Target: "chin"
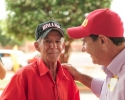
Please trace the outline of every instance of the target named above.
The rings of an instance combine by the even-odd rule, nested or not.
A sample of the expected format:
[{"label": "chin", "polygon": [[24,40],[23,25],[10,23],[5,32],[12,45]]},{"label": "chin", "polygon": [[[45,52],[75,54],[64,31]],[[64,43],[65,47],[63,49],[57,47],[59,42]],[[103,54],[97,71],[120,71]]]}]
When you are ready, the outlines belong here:
[{"label": "chin", "polygon": [[102,65],[100,63],[94,60],[92,60],[93,64],[95,64]]},{"label": "chin", "polygon": [[49,59],[49,62],[57,62],[58,59]]},{"label": "chin", "polygon": [[98,63],[96,61],[92,59],[92,61],[95,65],[96,64]]}]

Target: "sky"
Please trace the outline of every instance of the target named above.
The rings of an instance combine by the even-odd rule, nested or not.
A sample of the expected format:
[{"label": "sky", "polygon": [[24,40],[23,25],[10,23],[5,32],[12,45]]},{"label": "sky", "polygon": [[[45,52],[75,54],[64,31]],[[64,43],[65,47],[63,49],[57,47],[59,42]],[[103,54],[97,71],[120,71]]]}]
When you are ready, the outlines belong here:
[{"label": "sky", "polygon": [[121,18],[122,22],[123,20],[124,30],[124,37],[125,35],[125,0],[113,0],[112,5],[111,3],[111,8],[109,9],[111,9],[117,13],[118,13]]},{"label": "sky", "polygon": [[[124,29],[125,31],[125,0],[113,0],[112,5],[111,3],[111,8],[109,8],[118,13],[122,20],[124,24]],[[124,36],[125,36],[125,32],[124,31]]]},{"label": "sky", "polygon": [[6,9],[4,0],[0,0],[0,19],[4,19],[6,15]]}]

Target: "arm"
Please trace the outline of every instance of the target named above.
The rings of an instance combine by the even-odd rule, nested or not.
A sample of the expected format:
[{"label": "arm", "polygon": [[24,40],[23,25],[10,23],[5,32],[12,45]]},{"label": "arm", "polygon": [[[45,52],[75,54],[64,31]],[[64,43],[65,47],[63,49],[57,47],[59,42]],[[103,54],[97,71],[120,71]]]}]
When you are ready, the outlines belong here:
[{"label": "arm", "polygon": [[91,83],[93,78],[91,77],[81,73],[75,69],[72,65],[68,64],[62,64],[63,67],[66,68],[73,77],[75,80],[79,81],[89,88],[91,89]]},{"label": "arm", "polygon": [[5,71],[4,67],[2,63],[0,58],[0,79],[4,79],[6,74],[6,69]]},{"label": "arm", "polygon": [[68,64],[62,64],[62,67],[66,68],[73,77],[75,80],[79,81],[92,90],[92,91],[98,98],[100,95],[101,91],[104,81],[105,80],[93,78],[84,74],[81,73],[75,69],[72,65]]}]

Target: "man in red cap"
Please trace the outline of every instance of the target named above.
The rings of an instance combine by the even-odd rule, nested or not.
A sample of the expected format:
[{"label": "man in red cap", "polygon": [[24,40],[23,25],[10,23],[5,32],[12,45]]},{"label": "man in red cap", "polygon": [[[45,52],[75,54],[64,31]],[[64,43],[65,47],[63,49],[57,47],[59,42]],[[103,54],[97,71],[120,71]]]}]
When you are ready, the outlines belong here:
[{"label": "man in red cap", "polygon": [[93,93],[99,97],[100,99],[101,100],[125,100],[125,94],[124,96],[125,90],[125,43],[124,32],[123,23],[121,20],[121,19],[118,14],[114,12],[109,9],[105,8],[106,9],[98,9],[91,12],[85,19],[81,26],[69,28],[67,30],[68,35],[72,38],[77,39],[82,38],[83,40],[83,46],[82,50],[83,52],[87,52],[91,57],[94,64],[98,64],[103,66],[104,71],[106,74],[107,75],[105,80],[101,80],[93,78],[79,72],[73,67],[71,65],[61,64],[71,73],[75,80],[77,80],[81,82],[91,89]]}]

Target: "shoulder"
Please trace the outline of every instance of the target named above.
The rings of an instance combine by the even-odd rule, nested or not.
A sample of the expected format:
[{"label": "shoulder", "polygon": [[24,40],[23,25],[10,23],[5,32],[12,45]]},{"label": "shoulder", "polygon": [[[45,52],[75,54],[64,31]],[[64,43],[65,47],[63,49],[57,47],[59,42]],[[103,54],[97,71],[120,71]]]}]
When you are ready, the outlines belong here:
[{"label": "shoulder", "polygon": [[66,77],[73,80],[73,78],[69,72],[68,71],[68,70],[62,67],[64,74],[65,76],[66,74]]},{"label": "shoulder", "polygon": [[37,69],[37,65],[35,61],[34,63],[28,64],[28,65],[23,67],[16,72],[14,76],[20,76],[18,77],[25,76],[26,76],[30,74],[30,75],[34,73],[35,74],[38,68]]}]

